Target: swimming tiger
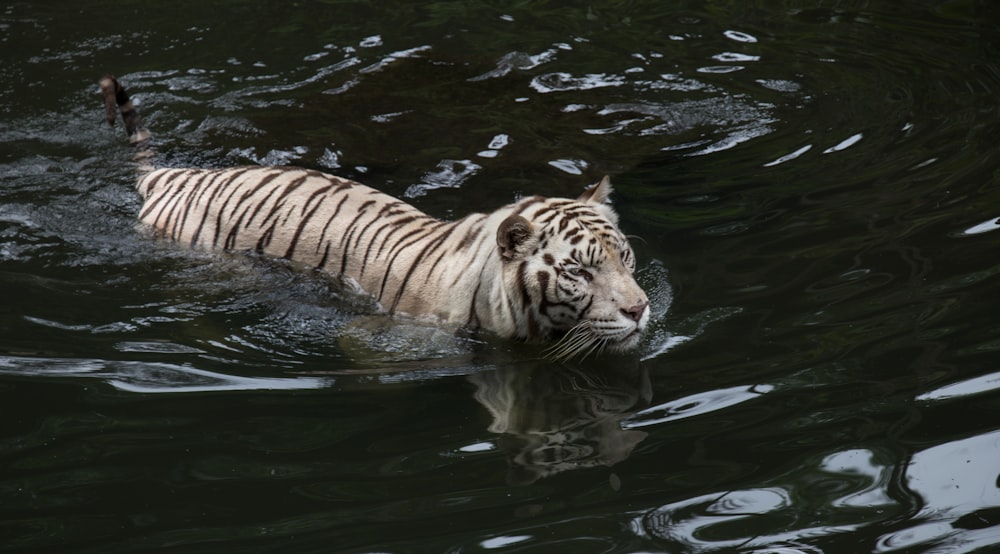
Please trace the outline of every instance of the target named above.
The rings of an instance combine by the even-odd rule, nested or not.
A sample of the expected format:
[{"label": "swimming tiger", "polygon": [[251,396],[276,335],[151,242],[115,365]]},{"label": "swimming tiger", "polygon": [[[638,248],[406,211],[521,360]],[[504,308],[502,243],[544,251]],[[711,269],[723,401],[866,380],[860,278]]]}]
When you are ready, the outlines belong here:
[{"label": "swimming tiger", "polygon": [[[456,221],[441,221],[400,200],[359,183],[314,170],[283,166],[249,166],[218,169],[151,167],[148,156],[141,159],[137,188],[144,201],[138,218],[164,236],[195,248],[231,251],[253,251],[288,260],[338,276],[372,298],[383,312],[493,332],[501,337],[534,341],[558,340],[547,353],[557,359],[604,350],[627,351],[636,347],[651,315],[647,296],[634,279],[635,257],[626,237],[619,229],[617,215],[607,201],[613,189],[607,176],[574,199],[529,196],[489,213],[474,213]],[[99,81],[111,126],[120,112],[130,142],[148,155],[150,137],[123,86],[108,74]]]}]

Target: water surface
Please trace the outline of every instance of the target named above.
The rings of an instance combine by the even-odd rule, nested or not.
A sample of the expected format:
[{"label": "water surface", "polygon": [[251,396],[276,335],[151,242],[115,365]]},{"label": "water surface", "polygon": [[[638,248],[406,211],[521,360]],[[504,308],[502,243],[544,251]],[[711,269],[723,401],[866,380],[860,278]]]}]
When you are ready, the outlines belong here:
[{"label": "water surface", "polygon": [[[996,289],[1000,270],[1000,12],[990,2],[609,2],[579,6],[548,3],[429,2],[171,3],[7,2],[0,10],[0,385],[0,551],[35,552],[828,552],[984,552],[1000,542],[1000,330]],[[321,278],[267,260],[190,251],[155,240],[135,222],[134,170],[121,128],[108,129],[95,82],[107,70],[118,75],[138,100],[163,165],[213,167],[252,163],[301,165],[361,180],[445,219],[491,209],[527,194],[570,196],[607,173],[616,185],[614,201],[639,257],[639,280],[653,299],[655,318],[638,354],[558,364],[542,361],[537,348],[474,334],[451,335],[357,319],[365,307]]]}]

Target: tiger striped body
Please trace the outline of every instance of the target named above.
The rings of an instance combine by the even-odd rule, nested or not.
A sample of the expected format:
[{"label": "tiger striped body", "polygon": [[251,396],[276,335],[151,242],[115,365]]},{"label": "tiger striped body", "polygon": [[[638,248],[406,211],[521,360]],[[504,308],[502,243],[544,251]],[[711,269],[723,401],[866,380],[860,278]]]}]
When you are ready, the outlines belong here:
[{"label": "tiger striped body", "polygon": [[[241,167],[225,169],[151,169],[140,178],[137,187],[145,201],[139,218],[173,240],[197,248],[233,251],[256,251],[340,276],[374,298],[385,312],[486,329],[504,337],[534,340],[564,337],[553,352],[559,358],[603,348],[625,350],[635,346],[650,316],[647,298],[632,276],[634,263],[628,242],[617,226],[617,216],[606,202],[611,189],[607,178],[577,199],[529,197],[486,214],[473,214],[453,222],[440,221],[395,198],[358,183],[316,171],[290,167]],[[123,89],[113,80],[101,83],[107,99],[115,95],[133,142],[147,137]]]},{"label": "tiger striped body", "polygon": [[[196,248],[235,251],[256,251],[350,279],[361,290],[372,295],[386,312],[418,316],[429,315],[446,322],[497,327],[490,319],[489,288],[476,287],[488,265],[484,250],[495,246],[494,237],[484,231],[499,224],[496,215],[475,214],[455,222],[443,222],[429,216],[410,205],[362,184],[313,171],[291,167],[243,167],[217,170],[181,169],[158,169],[141,178],[137,187],[146,200],[139,218],[172,239]],[[497,329],[502,334],[516,334]]]}]

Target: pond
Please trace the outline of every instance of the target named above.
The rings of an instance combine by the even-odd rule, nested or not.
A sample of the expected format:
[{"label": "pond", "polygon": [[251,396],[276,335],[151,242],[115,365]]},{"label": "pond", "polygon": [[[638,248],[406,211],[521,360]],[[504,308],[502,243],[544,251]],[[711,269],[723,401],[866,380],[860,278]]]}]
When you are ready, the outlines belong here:
[{"label": "pond", "polygon": [[[984,552],[1000,542],[1000,5],[989,1],[893,2],[453,2],[6,2],[0,9],[0,466],[0,552],[738,552],[743,553]],[[168,166],[298,165],[356,179],[445,219],[490,210],[531,194],[572,197],[606,174],[616,186],[613,201],[636,251],[639,281],[652,299],[653,319],[637,353],[557,363],[540,357],[540,347],[473,333],[450,335],[399,326],[367,331],[360,306],[326,279],[254,256],[194,251],[157,239],[136,223],[135,166],[121,126],[108,128],[96,84],[105,71],[115,73],[131,92],[155,137],[156,163]]]}]

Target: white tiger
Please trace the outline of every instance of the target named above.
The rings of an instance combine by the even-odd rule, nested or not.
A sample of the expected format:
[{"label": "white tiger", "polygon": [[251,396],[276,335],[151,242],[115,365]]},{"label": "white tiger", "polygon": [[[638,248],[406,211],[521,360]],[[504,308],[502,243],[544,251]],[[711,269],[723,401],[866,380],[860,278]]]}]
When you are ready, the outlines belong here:
[{"label": "white tiger", "polygon": [[[385,312],[491,331],[502,337],[529,340],[559,340],[549,351],[553,357],[564,358],[603,350],[624,351],[635,348],[648,322],[650,313],[647,296],[634,279],[634,253],[618,226],[618,217],[607,201],[612,189],[607,176],[576,199],[531,196],[488,213],[475,213],[453,222],[437,220],[402,201],[350,180],[302,168],[249,166],[222,169],[152,168],[144,159],[137,189],[145,200],[139,218],[173,240],[198,248],[257,252],[294,261],[343,278],[371,296]],[[148,135],[125,90],[113,76],[107,75],[100,82],[111,126],[120,110],[131,143],[147,153]]]}]

